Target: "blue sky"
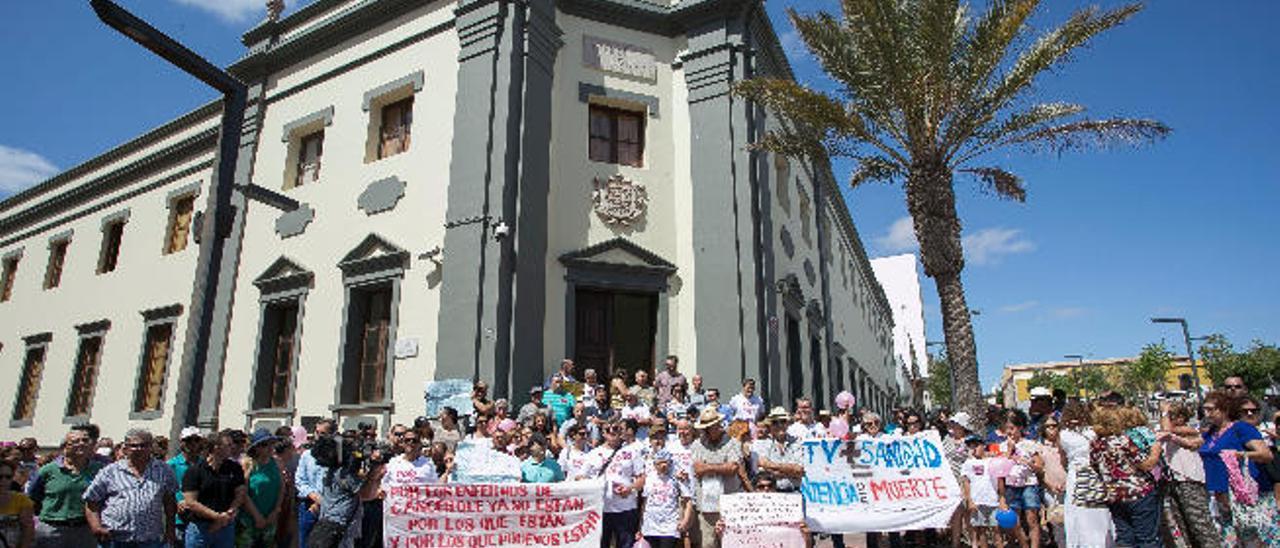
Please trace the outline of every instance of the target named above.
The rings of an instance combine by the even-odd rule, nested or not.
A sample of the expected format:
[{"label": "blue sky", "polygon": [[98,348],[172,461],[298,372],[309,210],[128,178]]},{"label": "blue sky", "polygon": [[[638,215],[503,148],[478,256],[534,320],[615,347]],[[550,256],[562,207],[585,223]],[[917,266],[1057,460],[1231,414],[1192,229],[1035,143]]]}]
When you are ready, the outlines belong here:
[{"label": "blue sky", "polygon": [[[1273,282],[1280,267],[1277,237],[1280,233],[1280,62],[1279,3],[1269,0],[1241,0],[1220,5],[1196,0],[1158,0],[1128,24],[1102,37],[1062,70],[1039,83],[1037,98],[1085,103],[1097,115],[1154,116],[1175,129],[1173,136],[1151,146],[1055,156],[1010,152],[990,160],[1022,175],[1030,188],[1026,205],[997,201],[962,181],[958,192],[969,257],[965,277],[970,306],[982,312],[975,320],[982,379],[991,384],[1005,363],[1052,360],[1073,352],[1099,358],[1132,355],[1148,342],[1182,343],[1178,331],[1146,322],[1153,315],[1183,316],[1189,319],[1194,335],[1223,332],[1240,346],[1255,338],[1280,343],[1280,292]],[[64,170],[214,98],[213,94],[100,24],[84,1],[6,2],[0,7],[0,63],[7,83],[0,90],[0,198]],[[262,0],[126,0],[122,4],[217,63],[227,65],[243,53],[237,37],[262,17]],[[872,257],[911,250],[900,187],[870,186],[844,193]],[[822,85],[820,69],[805,55],[781,11],[790,4],[808,10],[834,7],[832,0],[771,0],[767,6],[802,82]],[[1034,24],[1043,29],[1064,19],[1079,2],[1049,2]],[[926,278],[924,295],[930,340],[941,340],[936,294]],[[849,166],[837,164],[837,178],[845,179]]]}]

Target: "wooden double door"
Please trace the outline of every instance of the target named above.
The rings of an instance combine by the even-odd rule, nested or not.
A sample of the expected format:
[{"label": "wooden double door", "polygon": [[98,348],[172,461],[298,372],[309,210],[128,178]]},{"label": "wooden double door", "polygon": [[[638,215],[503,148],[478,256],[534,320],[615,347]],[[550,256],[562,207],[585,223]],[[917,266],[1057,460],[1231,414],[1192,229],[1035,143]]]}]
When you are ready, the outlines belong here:
[{"label": "wooden double door", "polygon": [[579,288],[575,294],[575,340],[574,359],[579,373],[589,368],[595,369],[601,382],[606,384],[616,370],[625,370],[631,383],[635,371],[641,369],[653,372],[655,361],[655,338],[657,327],[658,296],[654,293],[629,292]]}]

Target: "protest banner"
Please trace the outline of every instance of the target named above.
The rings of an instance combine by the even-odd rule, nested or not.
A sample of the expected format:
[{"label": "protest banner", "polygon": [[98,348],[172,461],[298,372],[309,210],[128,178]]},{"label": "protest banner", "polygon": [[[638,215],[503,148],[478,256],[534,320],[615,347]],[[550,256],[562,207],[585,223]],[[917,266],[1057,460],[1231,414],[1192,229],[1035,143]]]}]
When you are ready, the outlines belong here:
[{"label": "protest banner", "polygon": [[741,493],[721,496],[720,502],[721,516],[725,523],[722,548],[804,548],[805,540],[800,528],[804,521],[801,495],[794,493]]},{"label": "protest banner", "polygon": [[472,381],[467,379],[446,379],[427,381],[425,391],[425,416],[434,418],[439,416],[444,407],[451,407],[458,411],[459,415],[464,417],[470,415],[473,410],[471,398]]},{"label": "protest banner", "polygon": [[490,439],[486,438],[479,442],[468,440],[460,441],[455,450],[454,467],[450,482],[464,484],[497,483],[517,483],[521,481],[521,462],[516,457],[494,450]]},{"label": "protest banner", "polygon": [[393,484],[386,487],[384,503],[384,547],[389,548],[478,548],[500,546],[548,546],[594,548],[599,547],[603,526],[603,479],[545,484]]},{"label": "protest banner", "polygon": [[837,439],[813,439],[803,441],[805,476],[802,486],[808,525],[812,531],[827,533],[857,533],[871,531],[896,531],[946,527],[952,514],[962,501],[960,488],[944,456],[938,433],[931,431],[911,436],[883,436],[847,442]]}]

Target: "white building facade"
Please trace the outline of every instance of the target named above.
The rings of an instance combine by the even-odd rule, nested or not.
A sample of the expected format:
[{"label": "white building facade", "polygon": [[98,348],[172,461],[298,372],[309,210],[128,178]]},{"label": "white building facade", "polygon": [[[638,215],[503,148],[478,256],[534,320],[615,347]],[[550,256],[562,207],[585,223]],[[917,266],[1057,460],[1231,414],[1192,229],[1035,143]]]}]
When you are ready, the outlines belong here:
[{"label": "white building facade", "polygon": [[315,1],[283,19],[264,23],[244,34],[247,54],[229,69],[251,89],[236,172],[237,183],[271,188],[301,204],[287,213],[235,194],[206,359],[190,355],[197,245],[215,162],[220,106],[208,105],[0,204],[0,258],[4,258],[0,315],[0,364],[20,382],[0,397],[12,416],[0,438],[31,436],[55,444],[66,423],[95,422],[109,434],[136,425],[170,433],[187,424],[241,428],[303,423],[323,417],[390,425],[422,414],[424,383],[435,379],[485,379],[499,396],[525,393],[567,357],[602,374],[652,368],[668,354],[679,355],[681,369],[732,395],[748,376],[778,405],[804,394],[828,403],[838,390],[853,390],[865,405],[884,410],[894,398],[893,316],[826,163],[776,157],[745,147],[777,120],[729,93],[731,82],[760,75],[790,77],[790,69],[759,1],[686,0],[665,5],[607,0]]},{"label": "white building facade", "polygon": [[870,262],[876,277],[883,289],[893,315],[893,350],[897,363],[897,379],[903,395],[915,394],[919,399],[910,403],[928,408],[933,404],[927,390],[914,391],[916,384],[929,375],[929,358],[927,347],[923,301],[919,273],[919,262],[914,253],[872,259]]}]

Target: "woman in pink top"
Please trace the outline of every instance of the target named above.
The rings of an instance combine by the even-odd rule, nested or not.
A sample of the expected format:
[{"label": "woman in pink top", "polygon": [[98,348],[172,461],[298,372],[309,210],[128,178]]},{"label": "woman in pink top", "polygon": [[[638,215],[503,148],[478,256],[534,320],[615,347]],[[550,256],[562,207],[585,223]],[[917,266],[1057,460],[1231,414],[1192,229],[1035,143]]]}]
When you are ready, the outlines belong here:
[{"label": "woman in pink top", "polygon": [[1063,499],[1067,476],[1059,443],[1060,421],[1050,415],[1043,422],[1039,431],[1042,451],[1040,455],[1043,460],[1043,486],[1045,493],[1044,521],[1048,523],[1058,546],[1066,546],[1065,540]]},{"label": "woman in pink top", "polygon": [[1157,434],[1157,441],[1163,444],[1167,466],[1167,503],[1192,546],[1212,548],[1221,546],[1220,535],[1212,520],[1205,483],[1205,474],[1202,460],[1197,451],[1204,442],[1198,430],[1186,425],[1192,414],[1191,408],[1183,404],[1173,404],[1166,401],[1161,403],[1160,430]]}]

